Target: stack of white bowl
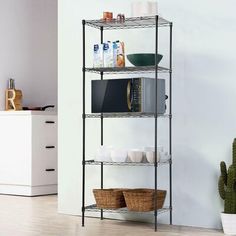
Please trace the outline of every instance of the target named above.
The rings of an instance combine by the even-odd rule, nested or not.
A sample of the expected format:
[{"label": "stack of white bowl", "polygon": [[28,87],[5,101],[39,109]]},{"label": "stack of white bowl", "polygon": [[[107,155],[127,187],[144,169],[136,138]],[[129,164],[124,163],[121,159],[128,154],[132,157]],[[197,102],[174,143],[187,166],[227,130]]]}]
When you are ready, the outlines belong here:
[{"label": "stack of white bowl", "polygon": [[[127,151],[126,149],[116,148],[111,147],[113,146],[100,146],[97,151],[95,159],[96,161],[107,162],[136,162],[134,163],[145,162],[154,163],[155,161],[155,148],[153,147],[146,147],[145,146],[144,151],[139,149],[131,149]],[[163,151],[163,147],[158,145],[157,150],[157,162],[159,162],[164,153]]]}]

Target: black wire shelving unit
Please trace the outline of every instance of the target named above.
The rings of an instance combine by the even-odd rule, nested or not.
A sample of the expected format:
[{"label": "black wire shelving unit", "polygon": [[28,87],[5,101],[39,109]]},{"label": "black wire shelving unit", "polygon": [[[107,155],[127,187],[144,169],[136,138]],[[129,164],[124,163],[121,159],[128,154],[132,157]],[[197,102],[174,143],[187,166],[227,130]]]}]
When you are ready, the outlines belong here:
[{"label": "black wire shelving unit", "polygon": [[[157,216],[162,213],[169,212],[169,221],[172,225],[172,29],[173,25],[172,22],[166,20],[156,15],[157,16],[143,17],[138,17],[126,18],[124,23],[121,23],[114,20],[108,22],[103,20],[82,20],[83,48],[83,113],[82,117],[83,121],[83,143],[82,150],[83,148],[82,159],[82,226],[85,226],[85,212],[100,212],[100,218],[103,219],[103,213],[133,213],[124,208],[115,210],[111,209],[99,209],[95,204],[86,206],[85,201],[85,176],[86,166],[100,166],[101,170],[101,182],[100,186],[103,190],[103,180],[104,182],[103,170],[104,166],[137,166],[154,167],[154,189],[157,190],[157,185],[158,181],[157,176],[157,167],[164,165],[169,165],[169,206],[158,209],[155,201],[155,210],[149,213],[154,213],[154,223],[155,231],[157,231]],[[85,109],[85,94],[86,72],[96,73],[100,75],[100,79],[103,80],[104,74],[126,74],[154,73],[156,82],[155,85],[155,99],[157,104],[157,81],[159,73],[168,73],[169,77],[168,110],[168,114],[160,115],[157,112],[157,106],[154,113],[113,113],[91,114],[86,114]],[[100,30],[101,43],[103,43],[103,38],[104,30],[128,29],[145,28],[155,28],[155,58],[157,62],[159,35],[159,27],[169,27],[169,67],[167,68],[156,65],[154,66],[129,67],[117,68],[92,68],[86,67],[85,59],[86,55],[86,50],[85,46],[86,34],[85,32],[86,26],[92,27]],[[86,127],[86,118],[99,118],[101,121],[101,145],[103,145],[103,126],[104,118],[153,118],[155,121],[154,135],[155,149],[155,162],[153,163],[114,162],[103,162],[92,160],[86,160],[86,147],[85,143]],[[157,143],[158,139],[157,128],[157,123],[159,118],[169,118],[169,125],[168,129],[169,143],[168,154],[167,158],[158,162],[157,159]]]}]

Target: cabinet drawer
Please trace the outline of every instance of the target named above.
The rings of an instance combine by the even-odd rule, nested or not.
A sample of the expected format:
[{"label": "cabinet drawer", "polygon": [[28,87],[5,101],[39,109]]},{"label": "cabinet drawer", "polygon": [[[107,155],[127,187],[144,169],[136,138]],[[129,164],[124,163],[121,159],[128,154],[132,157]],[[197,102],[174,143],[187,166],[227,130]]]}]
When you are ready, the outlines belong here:
[{"label": "cabinet drawer", "polygon": [[57,184],[57,168],[55,168],[49,167],[51,168],[40,169],[42,170],[37,170],[36,173],[34,172],[32,177],[32,181],[31,185],[34,186],[50,185]]},{"label": "cabinet drawer", "polygon": [[56,116],[36,116],[32,118],[32,139],[36,141],[45,145],[52,145],[52,141],[53,142],[55,143],[57,140],[57,120]]},{"label": "cabinet drawer", "polygon": [[53,152],[47,153],[47,151],[46,151],[36,154],[33,156],[32,169],[32,185],[36,186],[37,185],[44,185],[57,184],[57,154],[56,150],[51,151]]},{"label": "cabinet drawer", "polygon": [[32,119],[32,186],[46,185],[57,184],[57,116],[34,116]]}]

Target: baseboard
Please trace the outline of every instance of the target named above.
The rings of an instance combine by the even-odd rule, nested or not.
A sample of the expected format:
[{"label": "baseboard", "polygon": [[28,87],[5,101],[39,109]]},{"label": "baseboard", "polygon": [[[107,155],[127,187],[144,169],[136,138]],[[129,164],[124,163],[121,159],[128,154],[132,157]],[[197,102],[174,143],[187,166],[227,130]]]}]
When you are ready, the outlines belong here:
[{"label": "baseboard", "polygon": [[36,186],[18,185],[7,185],[1,184],[0,187],[0,194],[14,195],[25,196],[37,196],[44,195],[57,194],[57,185],[48,185]]}]

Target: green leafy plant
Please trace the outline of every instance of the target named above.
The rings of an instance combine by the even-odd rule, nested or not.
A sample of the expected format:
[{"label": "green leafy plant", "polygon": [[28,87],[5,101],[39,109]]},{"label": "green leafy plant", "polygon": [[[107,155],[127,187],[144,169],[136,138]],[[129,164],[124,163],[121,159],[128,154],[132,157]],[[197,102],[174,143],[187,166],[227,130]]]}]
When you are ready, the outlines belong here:
[{"label": "green leafy plant", "polygon": [[233,164],[229,166],[228,172],[226,165],[223,161],[220,163],[221,175],[219,178],[218,187],[220,196],[224,201],[224,213],[231,214],[236,214],[236,139],[234,139],[233,146]]}]

